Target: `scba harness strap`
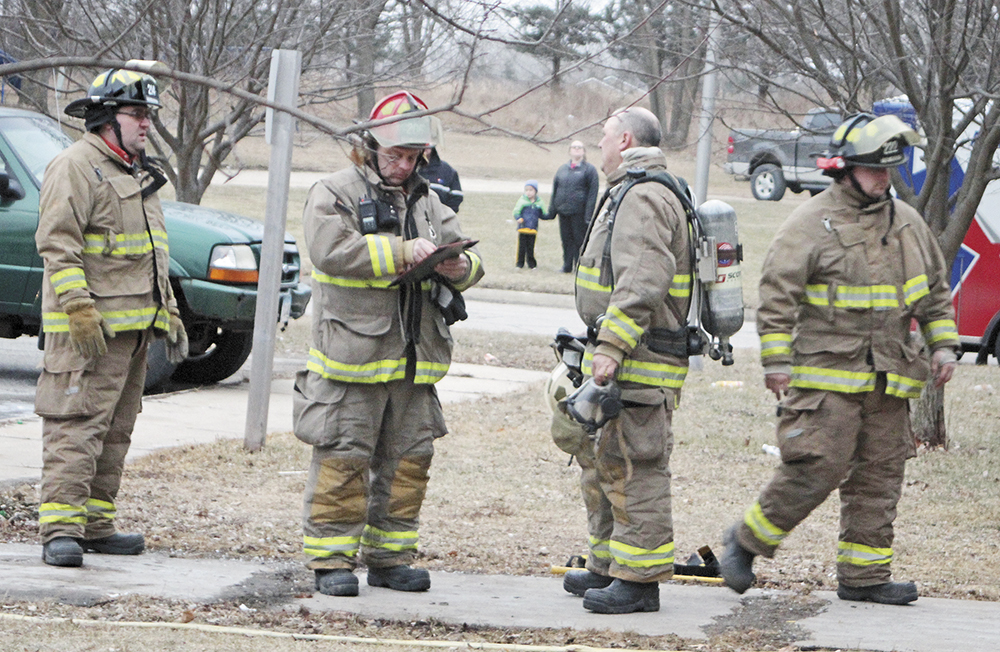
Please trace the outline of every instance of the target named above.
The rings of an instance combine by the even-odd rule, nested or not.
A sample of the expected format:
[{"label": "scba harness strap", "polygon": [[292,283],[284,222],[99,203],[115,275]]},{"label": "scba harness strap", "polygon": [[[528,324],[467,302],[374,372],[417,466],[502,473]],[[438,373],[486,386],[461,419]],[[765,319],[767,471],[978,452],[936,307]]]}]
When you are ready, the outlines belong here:
[{"label": "scba harness strap", "polygon": [[[642,168],[633,168],[626,171],[627,179],[619,192],[612,198],[610,188],[603,196],[596,212],[598,215],[609,199],[607,235],[603,250],[600,271],[600,285],[614,286],[614,277],[611,258],[612,237],[618,211],[625,196],[636,185],[649,182],[659,183],[671,191],[681,204],[692,236],[701,232],[697,214],[687,182],[664,171],[650,172]],[[676,330],[664,329],[651,329],[644,335],[644,342],[649,349],[657,353],[671,355],[675,357],[686,357],[694,351],[700,351],[704,344],[696,327],[687,327]],[[689,253],[691,274],[695,272],[695,260],[694,237],[689,237]],[[687,323],[686,315],[674,313],[679,323]],[[596,220],[592,220],[586,238],[588,242]],[[684,313],[690,308],[690,296]],[[697,341],[692,340],[693,335],[697,337]]]}]

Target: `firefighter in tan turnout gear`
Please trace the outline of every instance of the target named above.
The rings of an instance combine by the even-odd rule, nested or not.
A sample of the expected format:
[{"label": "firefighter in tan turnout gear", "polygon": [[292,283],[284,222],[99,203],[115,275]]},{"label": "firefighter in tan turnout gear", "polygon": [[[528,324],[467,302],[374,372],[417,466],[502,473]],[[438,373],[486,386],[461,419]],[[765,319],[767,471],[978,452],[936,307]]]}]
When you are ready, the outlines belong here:
[{"label": "firefighter in tan turnout gear", "polygon": [[[833,133],[829,154],[817,163],[836,182],[793,212],[777,233],[764,262],[757,320],[766,385],[780,401],[777,434],[782,464],[741,522],[728,529],[720,568],[726,584],[741,594],[753,583],[752,560],[757,555],[772,557],[788,533],[839,487],[841,522],[837,555],[838,597],[849,600],[905,605],[919,597],[914,582],[892,582],[893,524],[903,484],[905,460],[915,454],[907,400],[918,397],[928,377],[939,387],[952,378],[959,343],[953,316],[945,261],[932,233],[915,210],[890,196],[889,169],[905,162],[904,147],[918,143],[920,136],[896,117],[860,114],[850,118]],[[915,319],[923,336],[910,331]]]},{"label": "firefighter in tan turnout gear", "polygon": [[[480,258],[472,249],[435,265],[436,274],[421,281],[390,285],[397,275],[428,257],[439,246],[464,240],[455,213],[444,205],[417,171],[426,150],[434,145],[435,118],[419,116],[371,128],[351,152],[354,165],[322,180],[311,188],[304,214],[305,238],[312,263],[314,295],[319,299],[313,318],[313,343],[306,371],[298,373],[294,401],[295,436],[314,446],[304,505],[304,548],[319,591],[328,595],[357,596],[359,583],[352,571],[360,560],[368,566],[368,585],[403,591],[423,591],[431,585],[428,571],[411,567],[418,545],[418,516],[426,490],[434,440],[447,432],[434,384],[449,371],[452,343],[448,325],[464,316],[460,293],[484,276]],[[371,113],[372,121],[427,109],[424,103],[404,90],[382,99]]]},{"label": "firefighter in tan turnout gear", "polygon": [[639,171],[666,171],[666,160],[658,145],[662,134],[656,117],[646,109],[635,107],[617,111],[606,121],[600,147],[611,192],[591,224],[577,264],[575,289],[577,310],[591,334],[582,369],[598,387],[620,389],[623,410],[596,432],[594,448],[577,456],[582,468],[581,484],[588,513],[589,549],[586,570],[569,571],[564,578],[564,590],[584,597],[583,607],[601,614],[659,610],[659,582],[673,575],[674,549],[671,511],[669,459],[673,444],[671,421],[687,371],[686,316],[692,292],[688,226],[683,208],[671,190],[658,183],[641,183],[619,196],[628,176]]},{"label": "firefighter in tan turnout gear", "polygon": [[43,418],[43,465],[39,517],[44,563],[60,566],[81,566],[84,552],[134,555],[144,551],[144,535],[117,533],[115,501],[144,385],[147,347],[152,337],[166,337],[168,357],[177,364],[187,356],[187,340],[168,278],[169,258],[164,219],[156,192],[166,181],[162,173],[148,162],[145,153],[147,133],[160,103],[157,82],[150,75],[124,70],[109,70],[96,77],[86,96],[67,105],[65,113],[85,120],[86,132],[81,139],[54,158],[46,170],[42,186],[36,244],[45,264],[42,297],[44,345],[43,369],[37,387],[35,411]]}]

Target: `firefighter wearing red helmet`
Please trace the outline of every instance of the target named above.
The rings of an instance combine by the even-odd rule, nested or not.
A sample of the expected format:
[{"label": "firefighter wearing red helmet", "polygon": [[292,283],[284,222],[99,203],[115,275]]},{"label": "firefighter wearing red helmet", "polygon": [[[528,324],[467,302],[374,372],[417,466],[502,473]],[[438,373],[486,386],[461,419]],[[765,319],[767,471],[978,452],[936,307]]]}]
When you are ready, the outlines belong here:
[{"label": "firefighter wearing red helmet", "polygon": [[393,285],[394,278],[444,245],[465,240],[454,212],[443,205],[417,170],[426,149],[435,143],[436,117],[418,114],[428,106],[411,93],[402,90],[381,100],[371,114],[372,127],[360,137],[351,154],[353,165],[316,183],[310,191],[304,213],[305,239],[314,268],[312,274],[315,301],[312,344],[307,369],[296,377],[293,415],[295,436],[314,447],[304,503],[304,550],[318,590],[328,595],[357,596],[358,580],[352,572],[360,561],[368,566],[368,585],[403,591],[423,591],[431,586],[428,571],[412,567],[418,544],[418,517],[426,489],[434,440],[447,432],[434,384],[448,373],[452,343],[448,326],[464,316],[460,293],[484,276],[480,257],[473,248],[437,264],[430,278]]},{"label": "firefighter wearing red helmet", "polygon": [[160,103],[157,81],[148,74],[120,69],[100,73],[91,85],[86,96],[67,105],[66,114],[85,120],[86,132],[81,139],[55,157],[46,169],[40,195],[36,244],[45,264],[42,297],[44,353],[43,369],[37,385],[35,410],[43,419],[43,462],[39,519],[44,563],[60,566],[81,566],[84,552],[136,555],[144,550],[144,535],[119,533],[115,526],[115,501],[144,385],[147,347],[153,337],[167,337],[167,356],[175,365],[187,357],[187,340],[169,279],[169,262],[166,227],[156,191],[167,181],[145,156],[147,133]]},{"label": "firefighter wearing red helmet", "polygon": [[[791,213],[774,238],[763,267],[757,320],[766,385],[780,401],[777,435],[782,461],[774,476],[741,520],[727,531],[720,569],[727,585],[741,594],[755,581],[751,563],[756,555],[771,557],[790,531],[839,487],[841,513],[837,560],[838,597],[845,600],[905,604],[918,599],[916,584],[892,580],[894,522],[907,459],[915,454],[907,400],[919,397],[926,381],[941,387],[953,374],[959,345],[948,284],[948,268],[933,234],[913,207],[890,196],[890,168],[906,162],[906,147],[920,143],[919,135],[896,117],[861,114],[849,118],[834,132],[828,153],[817,163],[836,182]],[[920,334],[910,332],[913,320],[919,324]]]}]

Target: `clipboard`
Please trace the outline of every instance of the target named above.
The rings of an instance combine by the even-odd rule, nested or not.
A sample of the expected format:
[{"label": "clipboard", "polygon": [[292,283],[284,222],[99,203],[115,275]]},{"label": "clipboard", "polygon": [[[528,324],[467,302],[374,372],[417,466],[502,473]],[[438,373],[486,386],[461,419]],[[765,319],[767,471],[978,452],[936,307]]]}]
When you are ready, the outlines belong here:
[{"label": "clipboard", "polygon": [[431,276],[434,272],[434,268],[441,262],[448,259],[457,257],[470,248],[476,245],[480,241],[467,239],[439,246],[436,250],[421,261],[402,274],[396,277],[388,286],[392,287],[407,283],[417,283]]}]

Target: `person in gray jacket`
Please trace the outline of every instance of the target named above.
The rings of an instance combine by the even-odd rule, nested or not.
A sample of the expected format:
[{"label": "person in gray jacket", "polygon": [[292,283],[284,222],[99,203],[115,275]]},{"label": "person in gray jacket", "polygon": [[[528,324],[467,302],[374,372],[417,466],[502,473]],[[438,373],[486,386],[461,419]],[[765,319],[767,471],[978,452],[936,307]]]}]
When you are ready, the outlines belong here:
[{"label": "person in gray jacket", "polygon": [[583,143],[577,140],[570,144],[570,161],[561,166],[554,177],[550,208],[546,219],[553,219],[559,215],[560,234],[563,250],[563,264],[560,270],[564,273],[570,273],[574,270],[585,235],[596,205],[600,182],[596,168],[586,160],[586,152]]}]

